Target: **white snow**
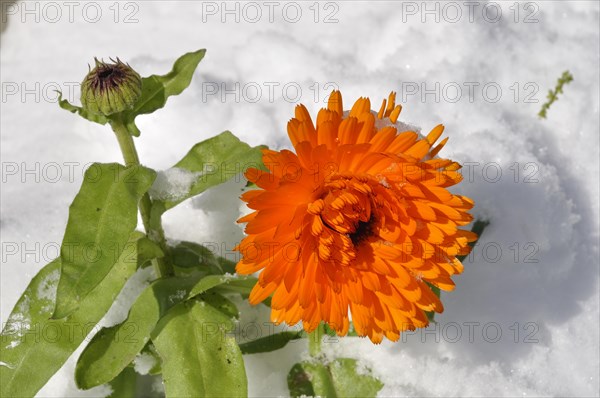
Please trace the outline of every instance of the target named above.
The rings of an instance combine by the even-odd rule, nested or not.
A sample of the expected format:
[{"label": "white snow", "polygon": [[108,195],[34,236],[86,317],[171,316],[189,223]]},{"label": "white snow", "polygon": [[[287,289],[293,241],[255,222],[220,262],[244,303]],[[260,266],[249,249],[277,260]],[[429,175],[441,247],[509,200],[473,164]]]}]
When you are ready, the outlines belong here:
[{"label": "white snow", "polygon": [[[398,132],[412,131],[417,133],[421,138],[422,136],[421,131],[421,127],[408,123],[404,122],[399,119],[393,124],[389,118],[385,118],[381,119],[377,118],[377,112],[371,110],[371,112],[375,117],[375,126],[378,130],[388,126],[392,126],[396,128]],[[348,112],[344,112],[345,114]],[[371,105],[374,106],[374,104]]]},{"label": "white snow", "polygon": [[54,308],[55,301],[58,284],[60,277],[60,270],[57,269],[51,273],[39,284],[37,292],[37,299],[45,303],[43,307],[41,308],[41,312],[50,313]]},{"label": "white snow", "polygon": [[142,375],[147,375],[151,369],[155,366],[156,362],[155,358],[152,354],[148,353],[142,353],[137,355],[134,361],[134,368],[136,372]]},{"label": "white snow", "polygon": [[172,302],[170,303],[175,303],[180,301],[187,295],[187,291],[185,290],[178,290],[173,294],[168,296],[168,301]]},{"label": "white snow", "polygon": [[155,180],[150,190],[150,194],[153,199],[165,201],[167,200],[174,201],[180,200],[189,195],[189,192],[192,185],[198,178],[202,176],[202,173],[194,173],[180,168],[174,167],[163,171],[159,171]]},{"label": "white snow", "polygon": [[[245,3],[227,2],[229,9],[239,8],[239,19],[223,13],[222,2],[121,2],[118,16],[111,2],[96,2],[103,12],[97,23],[88,22],[96,14],[82,15],[83,6],[75,7],[71,23],[67,6],[53,1],[63,10],[60,21],[47,21],[54,15],[39,2],[39,22],[17,2],[1,37],[2,99],[0,113],[2,176],[0,229],[2,246],[0,321],[4,322],[33,275],[57,255],[67,219],[70,202],[78,190],[88,162],[122,161],[110,128],[92,124],[58,108],[53,89],[60,88],[68,99],[78,103],[78,83],[94,58],[118,56],[144,75],[168,72],[177,56],[202,47],[208,50],[188,91],[168,101],[167,108],[136,120],[143,134],[135,140],[143,164],[163,172],[158,192],[184,195],[191,177],[169,169],[195,144],[228,129],[251,145],[291,148],[285,127],[297,103],[304,103],[314,119],[334,86],[342,91],[345,110],[360,96],[369,96],[375,111],[392,90],[403,108],[400,118],[422,127],[423,134],[442,122],[449,141],[440,155],[462,162],[464,179],[457,191],[476,200],[475,215],[492,221],[456,283],[455,291],[443,294],[445,311],[429,329],[405,334],[399,342],[373,346],[367,339],[338,339],[326,345],[327,357],[356,357],[386,384],[379,396],[599,396],[599,262],[598,257],[600,99],[599,94],[599,3],[590,1],[479,2],[472,12],[461,2],[428,2],[428,15],[423,2],[362,1],[318,3],[318,17],[312,2],[294,2],[283,16],[284,2],[274,8],[272,23],[266,3],[256,2],[263,15],[256,23],[249,20],[255,15]],[[245,182],[238,178],[168,211],[164,223],[168,238],[209,244],[234,261],[238,256],[232,249],[243,236],[242,227],[234,222],[248,211],[238,198]],[[306,341],[293,341],[284,350],[245,358],[251,396],[287,396],[286,373],[306,352]],[[46,397],[102,396],[109,392],[105,387],[84,392],[76,389],[72,374],[79,349],[39,395]],[[564,69],[575,76],[542,121],[536,115]],[[127,305],[146,283],[142,277],[104,322],[109,325],[125,316]],[[269,312],[264,307],[244,308],[239,329],[254,321],[265,330]],[[299,21],[291,22],[296,4],[303,11]],[[452,23],[457,6],[462,16]],[[494,22],[499,3],[503,14]]]}]

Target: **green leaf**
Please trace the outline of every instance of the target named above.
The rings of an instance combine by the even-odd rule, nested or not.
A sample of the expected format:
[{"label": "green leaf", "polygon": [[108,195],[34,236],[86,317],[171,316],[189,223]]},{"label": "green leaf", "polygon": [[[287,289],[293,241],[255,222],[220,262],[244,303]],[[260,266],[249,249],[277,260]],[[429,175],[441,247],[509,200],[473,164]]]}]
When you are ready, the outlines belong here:
[{"label": "green leaf", "polygon": [[[81,301],[78,309],[67,317],[59,320],[50,319],[54,305],[54,297],[60,273],[60,259],[55,260],[43,268],[32,280],[15,306],[2,332],[0,342],[0,397],[21,397],[34,396],[37,392],[64,363],[108,310],[128,279],[136,271],[138,261],[131,261],[129,254],[124,252],[119,260],[100,284]],[[133,243],[142,235],[136,232],[129,241]]]},{"label": "green leaf", "polygon": [[288,388],[290,392],[290,397],[312,396],[316,395],[311,382],[311,376],[309,372],[305,370],[304,365],[300,363],[296,363],[291,369],[287,377]]},{"label": "green leaf", "polygon": [[235,279],[230,280],[227,284],[223,284],[216,287],[216,291],[227,292],[231,292],[238,293],[244,297],[248,297],[253,288],[257,282],[257,278],[250,276],[246,276],[244,277],[239,277]]},{"label": "green leaf", "polygon": [[383,387],[383,383],[368,374],[361,373],[357,372],[357,361],[349,358],[339,358],[327,365],[316,362],[311,362],[305,361],[294,365],[288,375],[288,386],[291,396],[298,397],[303,395],[308,396],[320,396],[332,398],[338,397],[375,397],[378,391]]},{"label": "green leaf", "polygon": [[146,237],[144,237],[138,241],[137,246],[138,244],[137,252],[138,250],[138,267],[142,268],[147,266],[151,264],[151,260],[164,257],[164,253],[157,244]]},{"label": "green leaf", "polygon": [[52,318],[61,319],[77,309],[80,302],[104,279],[123,251],[135,253],[136,247],[126,247],[129,236],[137,226],[137,208],[140,198],[150,187],[155,177],[155,171],[139,166],[125,167],[116,163],[108,164],[96,164],[86,171],[82,187],[69,208],[69,217],[61,248],[61,274],[57,292],[56,308]]},{"label": "green leaf", "polygon": [[554,91],[550,89],[547,95],[548,101],[542,105],[542,107],[538,114],[539,117],[545,119],[547,115],[547,112],[553,103],[558,100],[558,94],[563,94],[564,85],[570,83],[574,78],[568,70],[564,71],[557,81]]},{"label": "green leaf", "polygon": [[[477,244],[486,228],[490,223],[488,220],[476,220],[474,223],[472,229],[471,227],[471,232],[475,233],[478,237],[474,242],[470,242],[469,244],[472,248],[473,247]],[[463,256],[457,256],[458,260],[462,262],[469,255],[465,255]]]},{"label": "green leaf", "polygon": [[[208,248],[193,242],[183,241],[171,249],[171,255],[174,265],[180,273],[187,274],[191,272],[198,271],[207,274],[221,275],[228,274],[234,275],[236,263],[232,261],[222,257],[214,255],[212,251]],[[238,279],[243,281],[243,278]]]},{"label": "green leaf", "polygon": [[212,307],[195,300],[191,300],[172,309],[160,322],[152,336],[156,348],[162,360],[163,378],[167,397],[247,397],[247,380],[241,352],[233,337],[225,335],[233,326],[229,318]]},{"label": "green leaf", "polygon": [[239,312],[236,305],[231,301],[222,295],[217,292],[213,291],[209,291],[198,296],[198,299],[213,307],[225,315],[230,319],[235,319],[239,318]]},{"label": "green leaf", "polygon": [[142,79],[142,94],[132,110],[123,113],[123,117],[127,128],[130,133],[135,136],[139,136],[139,130],[135,124],[135,119],[138,115],[151,113],[165,106],[168,97],[178,95],[189,86],[195,71],[199,63],[204,57],[206,50],[202,49],[194,52],[186,53],[175,61],[173,68],[168,74],[160,76],[158,75],[152,75]]},{"label": "green leaf", "polygon": [[201,193],[211,187],[225,182],[238,175],[250,167],[263,168],[261,147],[251,147],[247,144],[242,142],[230,132],[226,131],[214,137],[197,144],[173,167],[185,170],[194,174],[188,192],[175,198],[169,197],[168,193],[159,193],[153,198],[164,203],[164,210],[168,210],[185,200]]},{"label": "green leaf", "polygon": [[188,272],[192,272],[195,270],[206,273],[215,274],[223,274],[225,273],[220,263],[212,252],[208,248],[193,242],[182,241],[171,250],[171,256],[174,266],[184,269]]},{"label": "green leaf", "polygon": [[[441,294],[441,289],[427,282],[426,282],[428,286],[435,295],[439,298]],[[429,321],[429,322],[433,322],[435,318],[435,311],[425,311],[425,313]]]},{"label": "green leaf", "polygon": [[72,113],[76,113],[83,118],[88,120],[99,124],[104,125],[109,121],[105,116],[101,115],[92,114],[87,111],[81,107],[75,106],[69,103],[67,99],[62,99],[62,92],[58,91],[59,96],[58,101],[59,106],[64,109]]},{"label": "green leaf", "polygon": [[136,355],[142,350],[150,338],[151,333],[160,319],[166,314],[169,309],[187,298],[189,292],[199,279],[187,277],[185,278],[169,278],[156,280],[140,294],[131,307],[127,319],[120,324],[101,329],[92,339],[79,358],[77,363],[75,376],[78,387],[84,389],[88,389],[108,382],[114,378],[135,359]]},{"label": "green leaf", "polygon": [[287,331],[278,333],[254,340],[246,343],[240,344],[240,348],[243,354],[251,354],[269,352],[280,349],[286,346],[290,341],[299,339],[305,336],[302,331],[295,332]]},{"label": "green leaf", "polygon": [[225,290],[226,288],[227,285],[231,285],[235,286],[239,283],[242,283],[248,281],[253,284],[256,282],[256,278],[245,276],[223,275],[209,275],[202,278],[191,290],[189,294],[190,298],[205,292],[217,286],[226,285],[226,286],[222,286]]},{"label": "green leaf", "polygon": [[328,370],[326,366],[320,363],[304,361],[300,363],[295,364],[290,371],[287,378],[288,386],[291,397],[310,396],[319,396],[331,398],[336,398],[337,395]]},{"label": "green leaf", "polygon": [[377,393],[383,386],[382,382],[368,374],[364,374],[357,372],[357,360],[348,358],[339,358],[334,361],[328,366],[331,376],[334,385],[338,396],[343,397],[376,397]]},{"label": "green leaf", "polygon": [[126,367],[115,379],[110,382],[110,387],[112,388],[112,392],[107,398],[129,398],[136,397],[138,375],[135,370],[131,367]]}]

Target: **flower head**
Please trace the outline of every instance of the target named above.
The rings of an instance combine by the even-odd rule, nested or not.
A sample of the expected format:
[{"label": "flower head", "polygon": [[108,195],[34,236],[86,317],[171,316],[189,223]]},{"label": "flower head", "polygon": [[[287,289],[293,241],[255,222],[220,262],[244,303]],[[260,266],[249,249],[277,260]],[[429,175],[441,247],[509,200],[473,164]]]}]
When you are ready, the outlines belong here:
[{"label": "flower head", "polygon": [[105,63],[95,59],[96,65],[86,76],[82,83],[81,100],[83,107],[90,112],[94,114],[100,114],[106,116],[131,109],[140,97],[142,88],[142,81],[140,75],[136,72],[128,65],[122,62],[117,57],[117,61],[113,63]]},{"label": "flower head", "polygon": [[435,286],[443,290],[453,290],[451,275],[462,272],[463,266],[456,256],[467,254],[475,235],[458,227],[468,224],[473,218],[466,212],[474,205],[471,199],[448,192],[448,188],[462,180],[458,163],[436,156],[448,139],[433,147],[444,129],[440,124],[424,138],[412,131],[396,131],[397,119],[402,107],[395,105],[395,92],[384,102],[378,113],[371,112],[369,98],[359,98],[348,113],[343,113],[341,93],[333,91],[327,107],[319,112],[315,126],[306,108],[300,104],[288,125],[288,133],[296,152],[263,150],[263,162],[268,170],[249,169],[245,176],[260,188],[244,193],[242,198],[254,212],[238,220],[246,223],[246,236],[237,247],[243,256],[236,268],[238,273],[249,274],[262,270],[249,299],[254,305],[271,296],[271,318],[275,323],[285,322],[292,325],[302,320],[305,331],[311,332],[323,320],[341,336],[349,330],[349,312],[357,333],[379,343],[384,336],[394,342],[402,331],[427,326],[428,320],[425,311],[443,312],[442,303],[430,287]]}]

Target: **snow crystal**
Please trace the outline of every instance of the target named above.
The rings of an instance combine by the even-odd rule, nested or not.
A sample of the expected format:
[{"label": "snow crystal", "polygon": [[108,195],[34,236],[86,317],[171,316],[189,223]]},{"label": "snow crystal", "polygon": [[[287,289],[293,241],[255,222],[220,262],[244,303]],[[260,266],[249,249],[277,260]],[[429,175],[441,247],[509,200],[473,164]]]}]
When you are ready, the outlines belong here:
[{"label": "snow crystal", "polygon": [[179,290],[173,294],[168,296],[168,300],[173,303],[180,301],[187,296],[187,291],[185,290]]},{"label": "snow crystal", "polygon": [[187,170],[175,167],[163,171],[159,171],[155,180],[149,192],[153,199],[165,201],[176,201],[187,197],[192,186],[204,173],[202,172],[191,172]]},{"label": "snow crystal", "polygon": [[371,112],[375,117],[375,126],[377,130],[381,129],[388,126],[392,126],[396,128],[399,133],[408,131],[412,131],[418,134],[420,138],[422,138],[421,131],[420,127],[412,124],[403,122],[399,120],[395,121],[397,122],[393,124],[389,118],[385,118],[381,119],[377,118],[377,112],[371,111]]},{"label": "snow crystal", "polygon": [[379,180],[379,183],[386,188],[390,188],[390,185],[386,177],[384,176],[377,176]]}]

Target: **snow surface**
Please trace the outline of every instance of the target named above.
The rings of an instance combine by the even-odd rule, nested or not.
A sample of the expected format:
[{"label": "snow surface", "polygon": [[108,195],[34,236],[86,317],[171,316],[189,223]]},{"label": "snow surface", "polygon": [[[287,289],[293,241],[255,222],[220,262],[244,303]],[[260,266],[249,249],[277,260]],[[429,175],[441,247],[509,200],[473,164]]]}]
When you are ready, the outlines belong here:
[{"label": "snow surface", "polygon": [[[257,1],[263,17],[254,24],[255,10],[239,4],[240,20],[222,12],[222,2],[145,2],[117,3],[120,12],[116,24],[113,2],[97,2],[103,15],[97,23],[91,9],[83,19],[82,5],[74,10],[72,23],[64,3],[59,21],[51,9],[40,8],[39,23],[18,4],[1,37],[1,134],[2,180],[0,229],[2,249],[0,321],[4,322],[31,277],[57,254],[68,215],[68,205],[79,188],[86,163],[122,160],[110,129],[92,124],[57,108],[53,90],[60,87],[71,101],[78,101],[72,83],[81,81],[94,57],[121,57],[142,74],[166,73],[179,55],[200,48],[209,49],[188,90],[158,113],[137,118],[142,134],[136,141],[142,161],[150,167],[166,170],[186,154],[192,145],[228,129],[251,145],[266,144],[274,148],[290,147],[285,128],[296,102],[303,102],[314,116],[334,86],[342,90],[346,110],[358,96],[370,96],[375,111],[393,89],[404,108],[399,119],[426,131],[443,122],[450,140],[442,153],[465,164],[465,180],[457,190],[476,200],[475,215],[492,221],[452,292],[443,294],[445,311],[428,330],[405,334],[400,342],[373,346],[368,340],[346,339],[328,341],[327,355],[356,357],[386,384],[380,396],[599,396],[599,266],[598,262],[599,172],[599,2],[503,2],[501,20],[493,22],[496,3],[479,3],[470,22],[468,6],[455,2],[463,16],[455,23],[456,10],[441,3],[428,3],[429,10],[441,9],[438,15],[425,13],[423,2],[319,2],[319,23],[314,23],[314,2],[295,2],[282,17],[285,2],[276,7],[270,23],[268,5]],[[170,211],[164,219],[169,239],[217,243],[225,256],[244,235],[234,220],[247,211],[238,198],[243,180],[229,182]],[[245,357],[251,396],[287,395],[285,376],[291,365],[306,355],[305,342],[293,342],[279,352]],[[78,351],[38,396],[102,396],[110,391],[104,387],[85,392],[76,390],[72,377]],[[547,92],[565,69],[575,76],[543,121],[536,117]],[[103,324],[112,324],[124,318],[126,303],[139,294],[149,275],[138,274]],[[241,327],[253,323],[261,325],[269,316],[264,307],[242,307]],[[299,22],[293,23],[295,4],[303,11]],[[123,23],[123,19],[135,11],[136,23]],[[337,23],[323,23],[334,10]],[[295,102],[297,86],[303,91]]]}]

